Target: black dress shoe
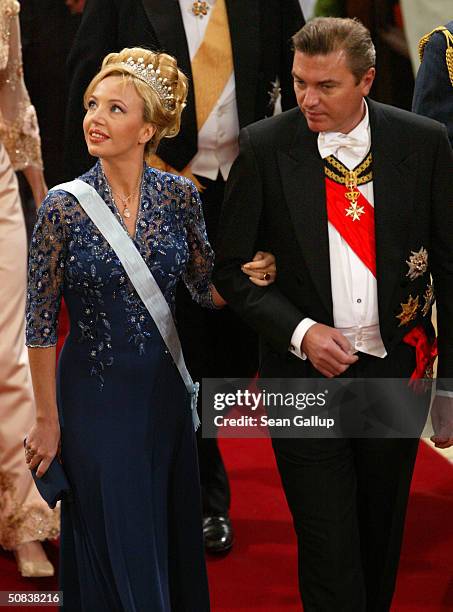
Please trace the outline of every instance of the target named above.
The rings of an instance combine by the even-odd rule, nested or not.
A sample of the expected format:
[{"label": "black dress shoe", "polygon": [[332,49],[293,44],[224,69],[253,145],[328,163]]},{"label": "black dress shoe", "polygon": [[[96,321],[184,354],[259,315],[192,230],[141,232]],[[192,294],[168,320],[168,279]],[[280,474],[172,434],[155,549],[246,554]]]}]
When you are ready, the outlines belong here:
[{"label": "black dress shoe", "polygon": [[226,515],[221,515],[217,516],[208,516],[203,518],[203,533],[205,550],[210,553],[225,553],[231,549],[233,542],[233,529],[229,517]]}]

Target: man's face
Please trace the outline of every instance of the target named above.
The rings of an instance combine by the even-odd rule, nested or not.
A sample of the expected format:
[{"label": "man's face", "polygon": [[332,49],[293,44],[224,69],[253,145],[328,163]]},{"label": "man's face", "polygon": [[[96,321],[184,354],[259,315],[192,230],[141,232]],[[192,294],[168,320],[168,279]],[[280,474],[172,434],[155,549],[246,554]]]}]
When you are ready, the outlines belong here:
[{"label": "man's face", "polygon": [[308,55],[299,51],[295,52],[292,71],[297,102],[308,123],[308,127],[314,132],[331,131],[347,133],[353,129],[361,120],[364,112],[363,97],[369,94],[375,75],[375,69],[370,67],[358,84],[347,63],[346,54],[342,49],[325,55]]}]

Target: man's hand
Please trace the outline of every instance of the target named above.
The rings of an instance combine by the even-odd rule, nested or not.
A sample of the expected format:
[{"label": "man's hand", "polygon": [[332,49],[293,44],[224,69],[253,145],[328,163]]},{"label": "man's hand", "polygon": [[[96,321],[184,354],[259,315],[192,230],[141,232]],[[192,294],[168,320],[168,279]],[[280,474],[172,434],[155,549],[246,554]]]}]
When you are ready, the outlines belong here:
[{"label": "man's hand", "polygon": [[348,340],[337,329],[318,323],[308,329],[303,339],[301,349],[306,355],[315,368],[323,375],[330,378],[341,374],[346,371],[348,367],[357,361],[358,357],[352,353],[352,348]]},{"label": "man's hand", "polygon": [[431,440],[437,448],[448,448],[453,446],[453,398],[435,395],[431,409],[431,417],[434,433]]}]

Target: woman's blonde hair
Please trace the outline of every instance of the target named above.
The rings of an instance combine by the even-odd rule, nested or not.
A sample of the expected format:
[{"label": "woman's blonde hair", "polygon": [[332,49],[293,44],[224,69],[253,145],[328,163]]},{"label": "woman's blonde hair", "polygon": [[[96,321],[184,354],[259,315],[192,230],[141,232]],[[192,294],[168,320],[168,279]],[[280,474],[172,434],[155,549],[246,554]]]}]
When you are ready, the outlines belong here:
[{"label": "woman's blonde hair", "polygon": [[[143,118],[145,122],[153,124],[156,128],[155,135],[145,144],[145,155],[148,156],[155,152],[159,143],[162,138],[170,138],[176,136],[180,129],[181,115],[186,103],[188,88],[188,79],[179,69],[175,58],[167,54],[136,47],[137,48],[126,48],[117,53],[110,53],[104,58],[101,69],[90,82],[84,94],[84,106],[88,109],[88,101],[97,85],[108,76],[122,76],[126,82],[131,82],[144,103],[144,109]],[[138,77],[131,66],[126,63],[130,57],[135,64],[143,62],[147,66],[152,66],[165,81],[169,96],[165,99],[150,85]]]}]

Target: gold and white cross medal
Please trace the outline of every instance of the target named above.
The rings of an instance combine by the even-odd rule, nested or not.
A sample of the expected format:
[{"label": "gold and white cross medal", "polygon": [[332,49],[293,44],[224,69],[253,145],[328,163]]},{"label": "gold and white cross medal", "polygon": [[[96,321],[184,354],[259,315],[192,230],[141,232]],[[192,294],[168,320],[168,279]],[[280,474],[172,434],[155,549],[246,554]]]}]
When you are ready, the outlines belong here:
[{"label": "gold and white cross medal", "polygon": [[353,221],[360,220],[361,215],[365,213],[364,207],[358,205],[358,200],[360,196],[360,193],[357,188],[357,174],[354,170],[349,170],[345,177],[345,185],[348,190],[345,194],[345,197],[350,203],[349,207],[345,209],[346,215],[347,217],[351,217]]}]

